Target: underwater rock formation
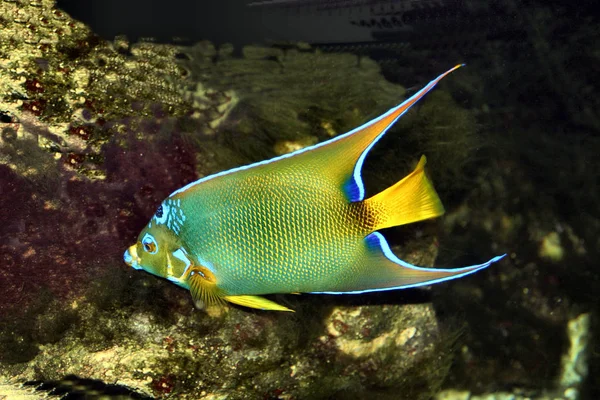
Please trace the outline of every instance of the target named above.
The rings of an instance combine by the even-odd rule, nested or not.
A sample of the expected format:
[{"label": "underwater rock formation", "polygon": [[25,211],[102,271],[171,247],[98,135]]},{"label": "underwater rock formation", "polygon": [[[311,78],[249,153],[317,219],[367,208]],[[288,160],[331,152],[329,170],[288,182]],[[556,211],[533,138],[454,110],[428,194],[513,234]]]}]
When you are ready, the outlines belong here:
[{"label": "underwater rock formation", "polygon": [[319,398],[333,396],[348,398],[361,398],[373,390],[391,396],[398,390],[413,394],[413,398],[428,398],[440,384],[447,370],[449,344],[442,342],[431,306],[426,304],[357,306],[339,305],[326,300],[327,305],[301,305],[304,300],[297,300],[298,314],[250,313],[235,308],[222,317],[211,318],[180,303],[181,310],[161,317],[152,310],[105,310],[100,312],[92,306],[80,306],[76,312],[80,319],[58,341],[40,346],[38,354],[26,364],[15,364],[5,367],[15,378],[22,381],[32,379],[57,380],[72,373],[109,382],[115,382],[161,398],[169,395],[179,398],[210,398],[221,397],[248,399],[260,397],[273,398]]}]

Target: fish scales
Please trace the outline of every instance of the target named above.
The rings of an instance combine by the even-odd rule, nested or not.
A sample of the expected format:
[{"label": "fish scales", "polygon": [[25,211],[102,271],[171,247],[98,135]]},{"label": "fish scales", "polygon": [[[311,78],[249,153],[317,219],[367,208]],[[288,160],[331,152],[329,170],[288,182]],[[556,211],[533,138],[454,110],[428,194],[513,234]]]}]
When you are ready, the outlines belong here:
[{"label": "fish scales", "polygon": [[[213,261],[215,276],[222,281],[221,286],[230,293],[261,294],[268,290],[274,293],[284,293],[323,290],[331,286],[343,274],[352,272],[348,267],[363,244],[362,240],[371,230],[363,205],[348,203],[339,187],[331,187],[328,181],[319,175],[305,173],[301,171],[289,173],[273,171],[265,175],[231,179],[227,176],[217,178],[213,183],[214,189],[202,187],[202,196],[195,196],[188,204],[186,214],[201,216],[181,232],[182,239],[194,249],[194,254]],[[310,249],[314,250],[308,253],[302,249]],[[326,196],[314,196],[317,192]]]},{"label": "fish scales", "polygon": [[260,295],[275,293],[308,293],[353,294],[414,287],[433,284],[475,273],[504,257],[497,256],[484,263],[455,269],[424,268],[409,264],[394,255],[380,230],[440,216],[445,212],[442,203],[425,173],[426,160],[423,155],[412,173],[385,190],[367,199],[361,175],[364,158],[390,126],[458,65],[439,76],[410,98],[382,115],[351,131],[326,141],[283,156],[222,172],[197,180],[174,192],[163,201],[134,244],[124,254],[124,261],[135,269],[143,269],[189,290],[196,304],[205,306],[226,301],[243,306],[268,310],[293,311]]}]

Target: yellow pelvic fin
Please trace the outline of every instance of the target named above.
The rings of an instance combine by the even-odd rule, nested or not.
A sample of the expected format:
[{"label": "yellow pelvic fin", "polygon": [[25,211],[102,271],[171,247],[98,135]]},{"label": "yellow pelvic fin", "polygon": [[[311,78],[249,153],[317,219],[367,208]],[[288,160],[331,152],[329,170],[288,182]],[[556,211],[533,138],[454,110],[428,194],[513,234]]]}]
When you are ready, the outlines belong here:
[{"label": "yellow pelvic fin", "polygon": [[293,310],[262,297],[258,296],[248,295],[238,295],[236,296],[225,296],[224,299],[232,303],[247,307],[265,310],[280,311],[284,311],[295,312]]},{"label": "yellow pelvic fin", "polygon": [[203,308],[209,307],[215,305],[223,304],[224,293],[217,286],[215,277],[210,270],[201,266],[194,266],[190,268],[188,281],[189,289],[195,304]]},{"label": "yellow pelvic fin", "polygon": [[215,305],[222,305],[225,300],[235,304],[251,308],[266,310],[295,312],[294,311],[267,299],[258,296],[246,295],[226,295],[216,284],[216,278],[212,272],[206,268],[201,266],[192,266],[187,273],[187,280],[191,294],[195,304],[201,308],[206,308]]},{"label": "yellow pelvic fin", "polygon": [[395,184],[365,201],[368,208],[376,213],[374,231],[379,229],[411,223],[439,216],[444,213],[444,208],[433,186],[426,176],[424,169],[426,162],[426,157],[422,156],[414,171],[404,178]]}]

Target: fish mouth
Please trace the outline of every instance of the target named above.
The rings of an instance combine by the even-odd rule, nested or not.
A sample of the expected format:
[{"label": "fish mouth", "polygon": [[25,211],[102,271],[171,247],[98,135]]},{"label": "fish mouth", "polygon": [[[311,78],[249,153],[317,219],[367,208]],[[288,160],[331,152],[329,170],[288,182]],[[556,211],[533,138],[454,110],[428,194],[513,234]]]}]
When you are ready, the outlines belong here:
[{"label": "fish mouth", "polygon": [[135,269],[142,269],[142,267],[138,264],[140,263],[140,259],[137,254],[136,245],[131,245],[124,253],[124,262],[128,265]]}]

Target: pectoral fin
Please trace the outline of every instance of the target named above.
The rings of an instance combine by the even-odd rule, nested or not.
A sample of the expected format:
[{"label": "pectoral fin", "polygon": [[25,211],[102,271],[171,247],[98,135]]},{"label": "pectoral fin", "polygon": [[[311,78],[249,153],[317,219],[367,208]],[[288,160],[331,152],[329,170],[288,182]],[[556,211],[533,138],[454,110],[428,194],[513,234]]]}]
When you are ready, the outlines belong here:
[{"label": "pectoral fin", "polygon": [[243,306],[251,308],[266,310],[279,311],[284,311],[295,312],[288,308],[278,304],[274,302],[259,296],[245,295],[238,295],[236,296],[225,296],[224,299],[232,303]]},{"label": "pectoral fin", "polygon": [[201,266],[192,266],[189,271],[189,278],[187,278],[187,283],[194,302],[199,308],[205,308],[217,304],[223,303],[223,299],[224,295],[216,284],[216,279],[210,270]]}]

